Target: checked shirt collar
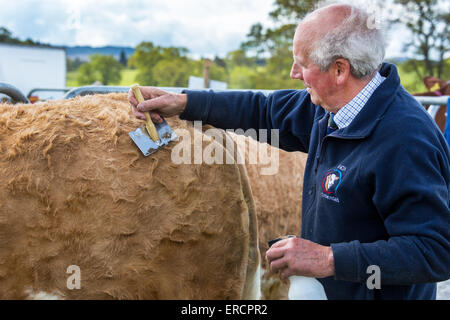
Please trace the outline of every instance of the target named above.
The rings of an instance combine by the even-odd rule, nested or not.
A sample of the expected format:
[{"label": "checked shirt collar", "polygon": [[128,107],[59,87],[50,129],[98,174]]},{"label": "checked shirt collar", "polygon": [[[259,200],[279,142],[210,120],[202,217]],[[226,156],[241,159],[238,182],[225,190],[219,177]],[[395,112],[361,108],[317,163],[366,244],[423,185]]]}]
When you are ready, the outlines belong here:
[{"label": "checked shirt collar", "polygon": [[337,125],[339,129],[342,129],[350,125],[350,124],[358,114],[367,102],[372,94],[377,88],[386,78],[382,76],[377,72],[375,76],[371,80],[353,99],[338,111],[335,115],[333,120]]}]

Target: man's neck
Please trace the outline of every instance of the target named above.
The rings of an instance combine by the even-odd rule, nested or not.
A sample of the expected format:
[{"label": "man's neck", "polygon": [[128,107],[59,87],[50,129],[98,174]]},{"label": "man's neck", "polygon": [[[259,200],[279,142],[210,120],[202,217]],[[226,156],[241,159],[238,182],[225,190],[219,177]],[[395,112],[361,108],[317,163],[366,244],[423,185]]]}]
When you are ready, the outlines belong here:
[{"label": "man's neck", "polygon": [[353,77],[351,77],[345,86],[339,92],[339,96],[334,100],[336,101],[333,105],[333,107],[325,108],[334,113],[336,113],[343,107],[356,97],[367,85],[373,78],[377,74],[375,73],[367,78],[360,79]]}]

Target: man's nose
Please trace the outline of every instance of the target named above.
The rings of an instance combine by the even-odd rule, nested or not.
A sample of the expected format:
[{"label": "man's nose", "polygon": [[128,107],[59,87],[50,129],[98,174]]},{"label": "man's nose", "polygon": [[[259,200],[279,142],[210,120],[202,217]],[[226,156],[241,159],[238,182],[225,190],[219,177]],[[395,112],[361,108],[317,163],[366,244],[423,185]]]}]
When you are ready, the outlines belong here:
[{"label": "man's nose", "polygon": [[297,64],[293,63],[291,70],[290,76],[292,79],[296,79],[303,80],[303,76],[301,68]]}]

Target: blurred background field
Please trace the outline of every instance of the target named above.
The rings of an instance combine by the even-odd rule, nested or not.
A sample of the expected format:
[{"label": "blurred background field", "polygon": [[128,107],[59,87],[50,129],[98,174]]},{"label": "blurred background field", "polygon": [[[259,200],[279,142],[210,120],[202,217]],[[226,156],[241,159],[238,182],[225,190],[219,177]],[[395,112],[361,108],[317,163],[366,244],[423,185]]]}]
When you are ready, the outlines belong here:
[{"label": "blurred background field", "polygon": [[[121,71],[121,78],[119,82],[110,83],[112,84],[110,85],[125,86],[129,86],[135,83],[135,79],[138,72],[136,69],[124,69],[122,70]],[[80,84],[77,80],[77,71],[69,71],[67,73],[66,86],[69,87],[77,87],[81,85],[86,85],[84,84]]]},{"label": "blurred background field", "polygon": [[[249,67],[241,66],[232,69],[228,74],[224,74],[219,80],[226,81],[230,89],[252,89],[256,88],[256,84],[251,82],[255,77],[256,71],[252,71]],[[400,76],[402,85],[410,92],[426,92],[427,90],[422,80],[412,68],[408,64],[408,62],[393,62],[397,66]],[[120,80],[111,82],[110,85],[125,86],[129,86],[137,82],[138,69],[123,68],[120,72]],[[77,87],[83,85],[87,85],[87,83],[81,83],[77,80],[78,70],[77,70],[67,72],[67,81],[66,85],[69,87]],[[292,86],[285,88],[291,88],[295,89],[303,87],[301,82],[287,79],[281,83],[287,83]],[[446,64],[445,73],[442,78],[445,79],[450,79],[449,71],[450,59],[446,59]],[[282,89],[279,85],[270,86],[272,85],[267,81],[267,87],[259,87],[259,89]],[[167,82],[161,82],[159,86],[174,86],[173,82],[169,81]],[[187,87],[187,79],[184,85],[184,87]],[[265,74],[261,70],[260,74]]]}]

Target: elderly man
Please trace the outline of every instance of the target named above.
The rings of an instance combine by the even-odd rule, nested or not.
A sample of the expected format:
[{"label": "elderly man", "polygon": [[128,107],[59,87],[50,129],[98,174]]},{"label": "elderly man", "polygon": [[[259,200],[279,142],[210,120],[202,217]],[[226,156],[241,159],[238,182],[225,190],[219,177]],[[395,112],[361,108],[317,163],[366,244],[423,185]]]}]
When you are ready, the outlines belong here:
[{"label": "elderly man", "polygon": [[[308,152],[308,158],[303,187],[303,211],[301,237],[279,241],[268,250],[266,255],[272,271],[279,272],[283,280],[292,275],[301,275],[319,278],[329,299],[436,299],[436,282],[450,278],[450,212],[449,205],[450,183],[449,149],[439,130],[424,110],[402,87],[395,65],[382,63],[384,56],[384,42],[381,30],[368,27],[370,18],[365,11],[349,5],[337,4],[315,10],[300,23],[294,36],[292,78],[302,80],[307,90],[278,90],[267,97],[260,93],[238,92],[186,91],[182,94],[171,94],[149,87],[142,89],[146,101],[138,105],[131,92],[129,97],[137,117],[145,119],[142,111],[150,111],[155,122],[161,121],[161,117],[179,115],[182,119],[200,120],[221,128],[279,129],[279,146],[284,150]],[[380,286],[370,284],[372,277],[380,276]]]}]

